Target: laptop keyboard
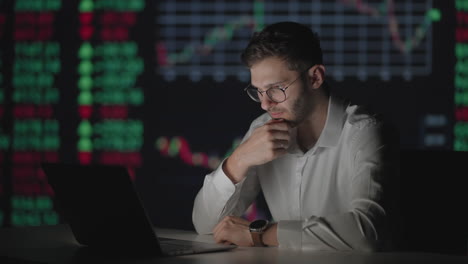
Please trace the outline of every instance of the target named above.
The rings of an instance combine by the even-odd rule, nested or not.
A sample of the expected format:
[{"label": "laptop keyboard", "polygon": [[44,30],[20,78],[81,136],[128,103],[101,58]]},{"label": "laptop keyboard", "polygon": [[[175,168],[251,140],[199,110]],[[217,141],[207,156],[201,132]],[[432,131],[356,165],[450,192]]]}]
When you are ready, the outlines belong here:
[{"label": "laptop keyboard", "polygon": [[222,251],[232,249],[236,247],[235,245],[228,246],[219,244],[212,244],[203,242],[175,239],[163,238],[159,238],[160,246],[164,254],[175,256],[176,255],[182,255],[195,253],[210,252]]},{"label": "laptop keyboard", "polygon": [[161,248],[165,251],[187,251],[192,250],[192,248],[191,246],[177,245],[165,243],[161,243]]},{"label": "laptop keyboard", "polygon": [[194,247],[192,241],[177,240],[162,238],[160,238],[160,244],[162,251],[170,255],[186,254],[195,252],[194,251]]}]

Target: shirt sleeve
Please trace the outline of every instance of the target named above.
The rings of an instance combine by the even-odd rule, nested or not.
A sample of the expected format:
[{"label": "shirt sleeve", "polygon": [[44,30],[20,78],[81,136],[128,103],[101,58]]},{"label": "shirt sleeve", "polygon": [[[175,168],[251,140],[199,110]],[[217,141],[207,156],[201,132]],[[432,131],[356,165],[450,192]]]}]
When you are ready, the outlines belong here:
[{"label": "shirt sleeve", "polygon": [[[247,174],[243,181],[235,184],[229,179],[223,170],[223,165],[226,160],[224,160],[215,171],[205,176],[204,182],[202,187],[195,198],[192,216],[192,220],[196,231],[200,234],[210,234],[218,222],[226,216],[230,215],[241,216],[250,205],[256,198],[260,189],[255,167],[248,170]],[[249,130],[244,137],[242,142],[246,140],[254,129],[265,122],[258,122],[258,118],[252,124]]]},{"label": "shirt sleeve", "polygon": [[230,215],[241,216],[248,207],[255,199],[259,191],[259,187],[257,178],[253,170],[249,171],[245,179],[237,184],[233,184],[231,180],[227,177],[222,168],[222,163],[215,171],[207,175],[204,181],[203,186],[195,198],[192,218],[195,229],[199,234],[210,234],[218,222],[226,216]]},{"label": "shirt sleeve", "polygon": [[280,247],[301,248],[308,248],[316,250],[355,250],[369,252],[378,250],[382,241],[385,231],[385,223],[386,213],[382,204],[383,190],[383,178],[393,175],[383,175],[393,170],[387,170],[394,158],[386,154],[390,146],[384,145],[377,126],[371,126],[359,130],[357,134],[352,140],[349,151],[353,166],[350,170],[349,185],[350,190],[349,195],[348,211],[340,214],[321,216],[310,216],[304,220],[297,220],[279,221],[277,234]]}]

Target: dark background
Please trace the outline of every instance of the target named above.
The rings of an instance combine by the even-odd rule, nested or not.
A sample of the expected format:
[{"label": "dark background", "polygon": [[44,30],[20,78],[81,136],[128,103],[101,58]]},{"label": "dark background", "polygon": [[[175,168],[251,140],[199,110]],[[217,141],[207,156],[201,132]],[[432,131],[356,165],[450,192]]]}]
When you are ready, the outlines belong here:
[{"label": "dark background", "polygon": [[[140,153],[143,162],[137,165],[118,160],[112,163],[129,167],[134,173],[136,186],[154,224],[158,226],[191,229],[191,210],[195,196],[210,168],[188,164],[177,155],[171,156],[165,155],[156,148],[156,141],[162,137],[170,139],[177,136],[186,140],[192,153],[199,152],[222,159],[231,147],[234,139],[242,137],[252,120],[262,112],[259,106],[244,94],[243,88],[249,81],[227,74],[221,81],[207,75],[193,81],[188,75],[180,74],[169,80],[159,70],[165,66],[159,64],[156,45],[164,40],[163,31],[167,29],[160,19],[163,13],[161,1],[145,0],[143,9],[135,11],[136,23],[127,28],[130,34],[126,38],[105,40],[98,34],[104,29],[99,19],[109,12],[126,12],[117,8],[97,8],[98,4],[106,1],[95,0],[94,18],[92,22],[96,32],[88,42],[97,47],[107,42],[132,42],[138,45],[138,57],[144,61],[144,71],[136,77],[135,86],[144,92],[144,102],[140,105],[122,104],[129,114],[120,120],[131,119],[140,120],[144,127],[141,148],[131,151]],[[14,162],[13,157],[18,150],[14,147],[15,136],[14,131],[15,122],[19,119],[13,112],[17,105],[39,105],[26,102],[16,102],[11,98],[16,88],[13,83],[15,60],[15,47],[18,43],[47,42],[59,42],[61,69],[54,77],[54,84],[60,91],[60,100],[52,104],[53,116],[45,118],[36,113],[30,118],[42,120],[49,119],[57,120],[60,125],[60,147],[54,150],[58,156],[58,162],[79,163],[77,126],[82,121],[78,109],[78,50],[85,41],[78,35],[82,24],[79,19],[80,14],[79,7],[86,0],[60,1],[61,7],[54,11],[53,35],[45,40],[31,39],[20,41],[14,37],[17,27],[15,20],[20,12],[37,14],[47,11],[16,10],[14,0],[0,0],[1,80],[0,85],[3,98],[0,102],[1,112],[1,135],[9,140],[8,146],[0,150],[0,226],[41,225],[61,222],[60,218],[51,222],[44,221],[44,216],[55,212],[53,207],[43,210],[34,205],[22,208],[15,207],[12,201],[15,197],[32,204],[45,197],[52,201],[54,197],[45,191],[47,184],[38,169],[41,159],[19,164]],[[441,20],[431,23],[429,30],[432,52],[431,73],[422,76],[416,75],[407,81],[402,74],[394,74],[387,80],[371,74],[365,81],[351,75],[337,80],[331,71],[328,80],[334,93],[350,98],[354,103],[367,105],[375,112],[382,114],[399,132],[401,149],[429,149],[452,150],[454,142],[453,130],[455,123],[454,89],[456,11],[454,1],[440,1],[432,1],[432,8],[440,11]],[[14,169],[19,167],[36,168],[36,172],[24,184],[38,184],[42,187],[39,193],[17,193],[14,188]],[[248,27],[235,32],[231,42],[227,40],[213,46],[213,54],[218,47],[228,50],[231,45],[237,45],[252,33],[252,29]],[[289,1],[265,2],[265,24],[276,22],[274,5]],[[101,123],[105,118],[97,113],[102,105],[92,103],[94,111],[89,120],[93,125]],[[226,9],[223,14],[212,11],[199,11],[208,22],[214,16],[238,13]],[[326,50],[335,40],[325,32],[335,28],[325,26],[322,30]],[[201,29],[199,42],[214,28],[223,24],[204,25]],[[429,126],[426,121],[428,117],[440,117],[444,121],[442,125],[434,127]],[[104,150],[93,151],[92,163],[100,163],[99,152],[119,152],[114,149]],[[442,137],[443,141],[436,144],[425,140],[432,132]],[[196,53],[191,60],[200,60],[204,66],[209,64],[209,60]],[[15,214],[19,217],[32,217],[38,221],[12,221]],[[343,14],[358,14],[349,2]],[[330,53],[324,57],[325,65],[334,67]],[[370,6],[381,8],[384,1],[367,1]],[[261,198],[257,204],[259,211],[268,214]],[[387,27],[382,26],[383,34],[392,46]],[[343,1],[323,1],[324,4],[344,5]],[[189,2],[167,1],[174,5],[187,6]],[[395,1],[397,7],[406,6],[408,1]],[[32,153],[43,153],[42,149],[22,150]],[[331,15],[321,10],[314,10],[315,14]],[[397,19],[403,19],[403,11],[397,11]],[[103,58],[93,57],[93,63],[99,62]],[[92,135],[94,140],[105,135]],[[229,66],[238,65],[238,62],[229,62]],[[428,3],[428,1],[410,1],[417,3]],[[192,13],[185,11],[188,15],[199,12],[194,9]],[[37,22],[31,22],[30,27],[35,27]],[[294,17],[281,16],[294,21]],[[179,36],[181,42],[189,41]],[[427,35],[421,43],[427,43]],[[415,48],[415,52],[421,52],[421,48]],[[47,133],[45,128],[41,136]]]}]

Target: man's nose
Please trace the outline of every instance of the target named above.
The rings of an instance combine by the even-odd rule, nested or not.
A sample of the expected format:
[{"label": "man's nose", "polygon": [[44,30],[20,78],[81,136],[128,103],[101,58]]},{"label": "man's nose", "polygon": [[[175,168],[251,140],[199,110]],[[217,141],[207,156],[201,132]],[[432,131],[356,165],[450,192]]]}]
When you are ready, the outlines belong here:
[{"label": "man's nose", "polygon": [[261,106],[263,110],[268,111],[268,109],[270,109],[272,105],[276,105],[277,103],[273,101],[265,94],[264,95],[260,97],[261,102]]}]

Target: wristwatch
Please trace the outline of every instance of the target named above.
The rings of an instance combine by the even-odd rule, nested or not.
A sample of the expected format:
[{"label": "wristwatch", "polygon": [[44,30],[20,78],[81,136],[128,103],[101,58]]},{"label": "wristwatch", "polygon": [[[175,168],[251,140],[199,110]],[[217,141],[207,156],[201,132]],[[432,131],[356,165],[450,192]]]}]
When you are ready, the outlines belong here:
[{"label": "wristwatch", "polygon": [[267,228],[270,221],[261,219],[260,220],[256,220],[250,223],[249,228],[252,239],[255,247],[265,246],[264,242],[263,244],[262,236],[264,232]]}]

